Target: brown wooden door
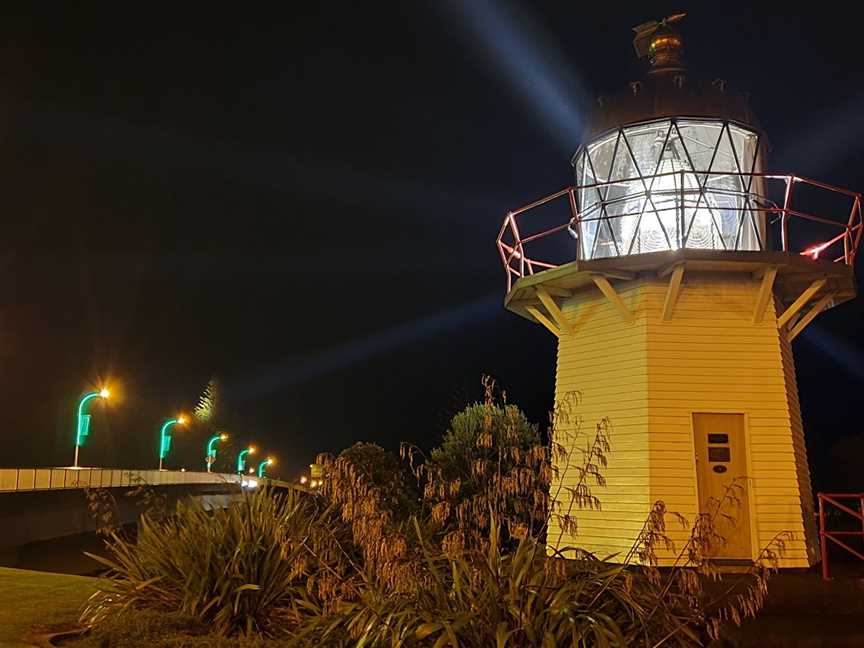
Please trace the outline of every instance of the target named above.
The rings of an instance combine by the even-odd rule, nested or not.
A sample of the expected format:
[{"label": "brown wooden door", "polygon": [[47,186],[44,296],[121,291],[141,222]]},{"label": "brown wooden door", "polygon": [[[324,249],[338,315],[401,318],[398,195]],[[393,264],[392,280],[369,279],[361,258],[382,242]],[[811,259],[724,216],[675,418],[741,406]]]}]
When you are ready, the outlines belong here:
[{"label": "brown wooden door", "polygon": [[744,440],[744,414],[693,413],[693,420],[700,513],[706,516],[717,536],[711,542],[710,554],[713,558],[744,560],[752,559],[747,474]]}]

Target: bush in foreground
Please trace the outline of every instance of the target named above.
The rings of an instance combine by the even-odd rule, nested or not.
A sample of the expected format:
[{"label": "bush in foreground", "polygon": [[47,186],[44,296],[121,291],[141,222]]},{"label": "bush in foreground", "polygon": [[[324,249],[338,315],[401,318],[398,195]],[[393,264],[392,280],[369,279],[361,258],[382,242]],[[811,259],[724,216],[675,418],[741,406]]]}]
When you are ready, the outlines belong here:
[{"label": "bush in foreground", "polygon": [[297,588],[305,584],[300,557],[306,554],[302,541],[316,512],[316,502],[293,493],[276,494],[263,490],[231,507],[210,512],[199,506],[179,504],[175,515],[159,520],[144,515],[140,520],[137,541],[133,543],[113,532],[107,542],[110,559],[92,556],[109,568],[111,586],[93,595],[81,618],[88,625],[97,626],[119,613],[142,610],[178,615],[195,621],[219,635],[246,634],[273,634],[296,599]]}]

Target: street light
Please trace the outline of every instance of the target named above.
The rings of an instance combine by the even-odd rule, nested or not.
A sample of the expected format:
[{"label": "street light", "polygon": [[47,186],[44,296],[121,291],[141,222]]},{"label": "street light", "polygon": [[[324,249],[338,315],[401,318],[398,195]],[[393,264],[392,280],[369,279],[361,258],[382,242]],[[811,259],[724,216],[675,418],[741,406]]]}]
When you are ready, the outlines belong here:
[{"label": "street light", "polygon": [[245,460],[248,454],[253,454],[256,452],[256,448],[250,445],[249,447],[244,449],[240,451],[237,457],[237,470],[238,474],[242,474],[245,472],[246,464]]},{"label": "street light", "polygon": [[170,449],[172,438],[168,433],[169,429],[176,425],[184,425],[186,422],[186,418],[181,415],[176,418],[165,421],[162,426],[160,432],[159,471],[163,470],[163,462]]},{"label": "street light", "polygon": [[258,467],[258,477],[261,478],[265,477],[265,469],[269,466],[275,464],[275,459],[269,457],[260,463]]},{"label": "street light", "polygon": [[85,407],[88,402],[95,398],[109,399],[110,394],[109,390],[103,387],[98,391],[91,392],[84,395],[79,403],[77,411],[77,427],[73,468],[79,468],[79,449],[84,443],[89,433],[90,415],[85,412]]},{"label": "street light", "polygon": [[206,458],[207,472],[211,472],[212,465],[215,461],[217,452],[216,449],[216,443],[220,441],[224,441],[228,439],[228,433],[222,433],[212,436],[208,442]]}]

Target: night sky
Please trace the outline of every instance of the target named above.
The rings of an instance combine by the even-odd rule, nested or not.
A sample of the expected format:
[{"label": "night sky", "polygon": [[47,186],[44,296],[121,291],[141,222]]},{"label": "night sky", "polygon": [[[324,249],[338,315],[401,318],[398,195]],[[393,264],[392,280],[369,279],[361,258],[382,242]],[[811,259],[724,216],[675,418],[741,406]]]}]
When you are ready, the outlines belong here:
[{"label": "night sky", "polygon": [[[284,3],[282,12],[175,3],[168,11],[145,2],[137,13],[127,4],[57,3],[0,15],[0,286],[0,466],[70,465],[76,400],[85,388],[107,379],[118,397],[107,410],[95,406],[91,439],[82,452],[84,465],[153,467],[159,422],[181,409],[189,411],[212,375],[221,381],[224,425],[239,444],[252,440],[279,456],[282,476],[292,475],[322,451],[337,451],[361,439],[394,448],[404,439],[428,448],[438,442],[450,415],[480,394],[480,374],[493,374],[533,421],[544,422],[553,399],[555,347],[551,334],[503,310],[504,276],[493,242],[505,212],[571,183],[570,155],[578,147],[583,118],[597,94],[618,92],[643,75],[632,51],[630,27],[680,8],[662,3],[502,2],[456,0],[430,2]],[[692,76],[724,79],[747,92],[774,146],[768,166],[864,191],[864,98],[859,26],[862,16],[738,3],[699,3],[683,24]],[[799,387],[817,486],[832,486],[831,447],[854,447],[864,380],[863,307],[860,299],[829,312],[795,342]],[[200,466],[204,431],[177,432],[171,466]]]}]

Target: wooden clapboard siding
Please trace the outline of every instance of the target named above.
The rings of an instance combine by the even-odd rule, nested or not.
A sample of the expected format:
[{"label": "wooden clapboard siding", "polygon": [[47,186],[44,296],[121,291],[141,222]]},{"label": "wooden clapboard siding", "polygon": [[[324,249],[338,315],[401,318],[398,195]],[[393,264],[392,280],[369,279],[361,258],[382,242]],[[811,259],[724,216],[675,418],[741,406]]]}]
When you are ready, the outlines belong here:
[{"label": "wooden clapboard siding", "polygon": [[[739,412],[745,414],[750,476],[750,500],[754,557],[781,532],[794,533],[781,564],[788,567],[809,565],[807,546],[812,545],[813,535],[805,530],[803,510],[812,505],[792,358],[784,332],[778,331],[774,309],[770,307],[761,323],[751,323],[759,282],[719,276],[686,276],[671,321],[662,321],[660,314],[666,292],[666,281],[646,280],[643,290],[647,312],[648,404],[649,419],[650,499],[660,500],[692,522],[698,513],[691,420],[694,412]],[[670,523],[669,534],[679,547],[686,542],[690,531]],[[669,480],[670,469],[682,479]]]},{"label": "wooden clapboard siding", "polygon": [[[809,468],[806,452],[802,416],[800,408],[794,362],[791,345],[786,335],[780,334],[780,342],[789,408],[795,467],[803,518],[805,548],[809,565],[820,560],[818,533]],[[790,469],[787,461],[786,470]],[[795,511],[788,511],[789,516]]]},{"label": "wooden clapboard siding", "polygon": [[[580,392],[580,401],[574,412],[580,420],[577,439],[567,445],[574,461],[579,461],[575,449],[582,448],[594,438],[595,426],[606,417],[612,423],[609,434],[612,447],[605,470],[606,486],[589,485],[602,504],[600,510],[572,509],[570,514],[577,519],[578,531],[576,538],[562,532],[556,518],[551,519],[548,537],[551,547],[577,546],[604,557],[617,553],[620,560],[629,551],[643,524],[649,509],[649,460],[648,456],[646,382],[648,368],[645,350],[646,319],[641,296],[641,281],[616,285],[616,290],[635,317],[635,323],[626,323],[615,307],[594,287],[564,301],[561,306],[569,321],[573,323],[574,333],[559,337],[556,383],[556,397],[560,402],[569,392]],[[561,485],[575,487],[578,478],[575,470],[564,471],[564,466],[559,466]],[[561,425],[558,437],[576,434],[576,422]],[[570,497],[563,490],[562,504],[566,511]]]},{"label": "wooden clapboard siding", "polygon": [[[653,502],[660,500],[690,523],[683,529],[671,515],[667,519],[667,532],[679,548],[685,544],[698,511],[692,425],[693,412],[745,413],[754,557],[781,532],[792,532],[781,566],[804,567],[816,560],[816,538],[808,468],[791,349],[784,332],[777,329],[775,306],[770,304],[761,323],[751,322],[760,282],[732,275],[686,275],[671,320],[661,320],[667,280],[641,279],[613,284],[635,317],[635,323],[626,323],[612,304],[593,286],[563,301],[561,305],[574,330],[559,337],[555,398],[561,400],[567,392],[580,391],[582,400],[574,412],[582,422],[577,439],[567,442],[569,452],[591,441],[596,423],[607,416],[611,424],[611,448],[604,487],[592,486],[602,510],[570,510],[580,526],[576,538],[562,532],[556,518],[549,525],[550,547],[578,546],[602,556],[627,553],[638,535]],[[569,470],[552,487],[565,511],[571,500],[565,489],[576,486],[576,471]],[[575,433],[575,423],[560,427],[561,439]],[[670,563],[674,554],[664,554],[660,561]]]}]

